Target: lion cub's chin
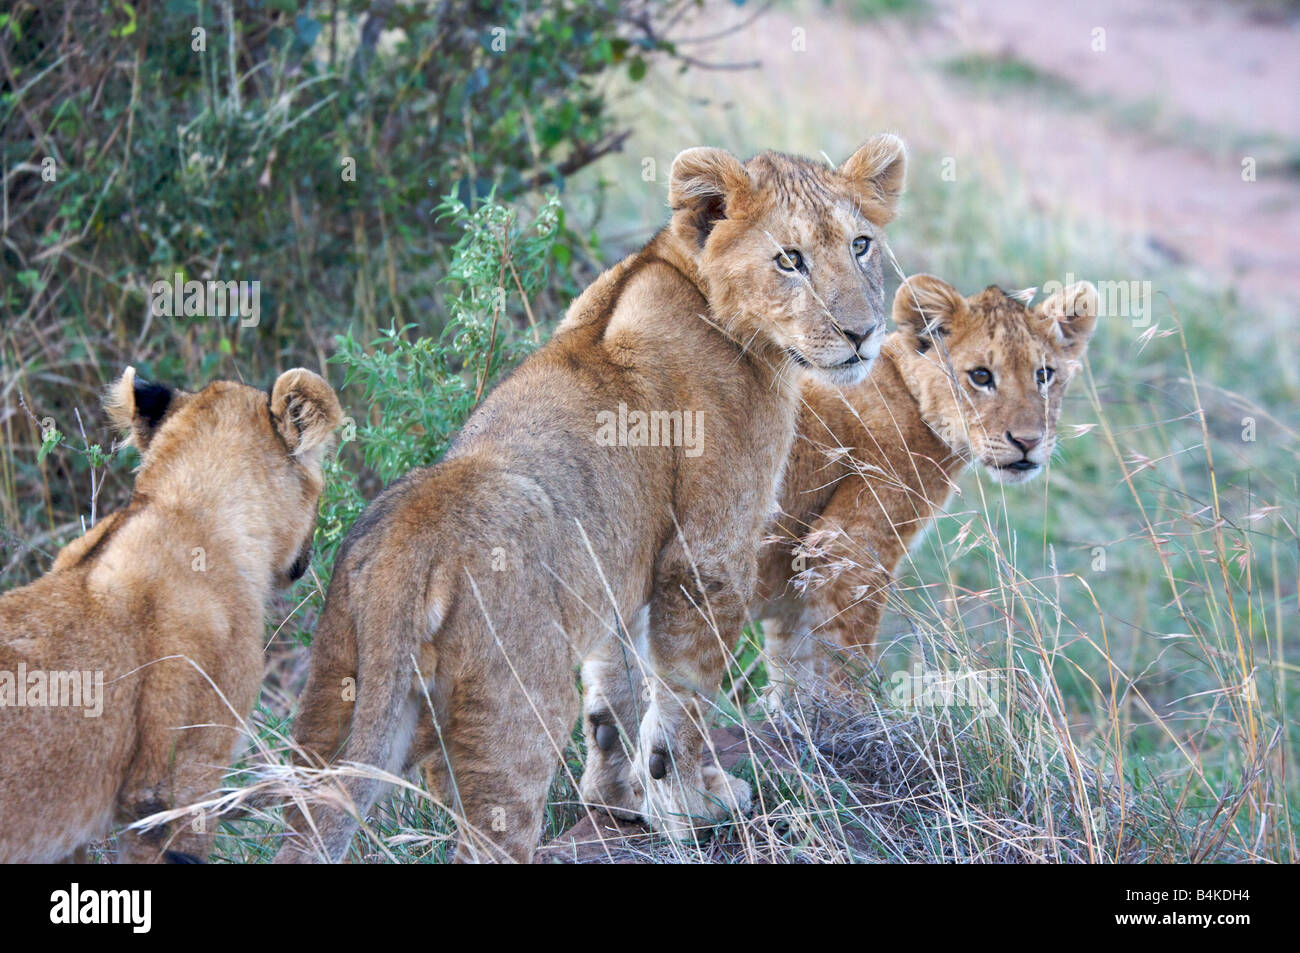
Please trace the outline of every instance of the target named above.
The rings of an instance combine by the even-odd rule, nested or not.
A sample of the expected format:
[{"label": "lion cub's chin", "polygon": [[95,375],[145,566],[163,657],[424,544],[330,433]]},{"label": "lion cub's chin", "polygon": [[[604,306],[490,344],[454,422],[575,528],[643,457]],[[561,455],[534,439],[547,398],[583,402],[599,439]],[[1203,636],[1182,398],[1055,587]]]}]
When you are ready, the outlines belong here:
[{"label": "lion cub's chin", "polygon": [[853,386],[865,380],[874,362],[874,358],[864,358],[856,363],[832,367],[814,366],[808,369],[807,373],[824,381],[841,388]]},{"label": "lion cub's chin", "polygon": [[1036,463],[1032,468],[1019,470],[1005,466],[1001,466],[993,462],[983,462],[985,472],[996,482],[1008,485],[1022,484],[1030,481],[1043,472],[1045,466]]}]

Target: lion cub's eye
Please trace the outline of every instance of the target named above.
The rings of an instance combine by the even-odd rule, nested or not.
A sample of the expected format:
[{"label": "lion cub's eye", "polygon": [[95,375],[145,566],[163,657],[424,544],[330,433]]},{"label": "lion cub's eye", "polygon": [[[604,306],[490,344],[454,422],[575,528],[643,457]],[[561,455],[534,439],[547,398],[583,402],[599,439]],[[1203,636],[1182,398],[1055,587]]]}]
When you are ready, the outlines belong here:
[{"label": "lion cub's eye", "polygon": [[1055,369],[1048,367],[1037,369],[1036,378],[1038,384],[1043,385],[1048,384],[1053,378]]},{"label": "lion cub's eye", "polygon": [[986,388],[992,386],[994,377],[991,371],[986,368],[980,367],[970,371],[969,376],[972,383],[979,387]]},{"label": "lion cub's eye", "polygon": [[801,253],[794,249],[785,249],[776,256],[775,260],[779,268],[785,271],[796,271],[802,269],[803,265],[803,259]]},{"label": "lion cub's eye", "polygon": [[870,247],[871,243],[871,239],[866,236],[858,236],[852,241],[851,246],[854,255],[860,257],[866,253]]}]

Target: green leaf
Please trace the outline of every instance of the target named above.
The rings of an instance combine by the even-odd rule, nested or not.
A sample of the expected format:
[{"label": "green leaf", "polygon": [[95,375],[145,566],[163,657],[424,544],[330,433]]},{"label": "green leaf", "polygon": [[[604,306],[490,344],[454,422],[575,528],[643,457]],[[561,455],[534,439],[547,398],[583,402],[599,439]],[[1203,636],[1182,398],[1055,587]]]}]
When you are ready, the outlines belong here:
[{"label": "green leaf", "polygon": [[119,7],[126,15],[128,19],[126,23],[110,30],[110,36],[117,38],[130,36],[134,34],[137,26],[136,13],[133,5],[123,0],[119,0]]},{"label": "green leaf", "polygon": [[42,444],[38,452],[37,461],[39,463],[43,462],[50,452],[59,445],[63,438],[63,436],[57,428],[52,427],[42,434]]}]

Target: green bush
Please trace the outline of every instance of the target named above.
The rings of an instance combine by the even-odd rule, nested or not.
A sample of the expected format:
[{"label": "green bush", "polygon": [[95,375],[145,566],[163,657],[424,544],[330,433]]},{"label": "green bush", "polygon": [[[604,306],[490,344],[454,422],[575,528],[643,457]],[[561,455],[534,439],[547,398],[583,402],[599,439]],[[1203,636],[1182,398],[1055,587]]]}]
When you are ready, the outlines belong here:
[{"label": "green bush", "polygon": [[[110,442],[104,428],[80,440],[76,411],[91,429],[101,390],[130,363],[144,376],[194,389],[219,376],[265,385],[289,365],[324,366],[342,334],[349,368],[365,378],[362,342],[425,339],[429,372],[448,377],[462,404],[441,406],[430,433],[449,434],[470,397],[517,355],[514,331],[553,318],[596,268],[589,244],[539,194],[564,192],[568,178],[623,143],[603,93],[610,74],[644,75],[648,61],[677,55],[658,30],[691,2],[405,0],[75,0],[60,5],[19,0],[0,15],[0,158],[7,198],[5,242],[0,243],[0,371],[5,403],[5,452],[0,464],[0,564],[10,585],[33,577],[90,514],[95,495],[101,511],[122,503],[129,491],[129,462],[114,454],[108,462],[46,441],[47,421],[82,448]],[[498,313],[498,344],[486,366],[459,364],[478,357],[485,329],[466,318],[472,281],[450,271],[466,226],[493,227],[477,213],[527,216],[540,205],[557,229],[545,246],[568,266],[536,284],[542,262],[531,246],[515,249],[506,291],[532,299],[532,311],[514,304]],[[244,328],[238,317],[164,317],[151,314],[150,288],[178,274],[184,279],[258,281],[261,322]],[[383,477],[440,446],[432,437],[384,465]]]},{"label": "green bush", "polygon": [[439,208],[461,232],[444,282],[455,289],[448,297],[448,320],[438,335],[410,337],[414,325],[389,329],[366,345],[349,331],[336,337],[337,351],[330,361],[345,368],[344,388],[360,403],[359,415],[344,422],[342,452],[329,464],[315,550],[326,566],[331,565],[334,551],[366,503],[355,473],[362,461],[384,485],[414,468],[437,460],[497,375],[540,341],[540,330],[534,325],[531,335],[513,333],[509,307],[530,311],[529,299],[547,285],[547,263],[564,220],[557,197],[550,197],[526,226],[515,210],[490,198],[473,211],[451,196]]}]

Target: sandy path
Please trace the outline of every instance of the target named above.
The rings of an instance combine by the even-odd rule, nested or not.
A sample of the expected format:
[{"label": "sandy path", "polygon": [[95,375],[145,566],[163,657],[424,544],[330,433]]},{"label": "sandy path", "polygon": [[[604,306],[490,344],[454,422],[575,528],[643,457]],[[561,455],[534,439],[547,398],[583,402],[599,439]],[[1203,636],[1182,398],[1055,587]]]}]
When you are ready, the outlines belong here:
[{"label": "sandy path", "polygon": [[[1063,72],[1084,91],[1131,100],[1149,98],[1161,101],[1183,116],[1249,133],[1300,135],[1300,22],[1295,17],[1267,16],[1221,0],[1092,0],[1086,3],[1051,4],[1050,16],[1042,15],[1046,4],[1032,0],[967,0],[949,9],[968,27],[975,42],[1001,37],[1019,57],[1043,69]],[[1100,54],[1091,51],[1093,29],[1105,29],[1106,50]]]}]

